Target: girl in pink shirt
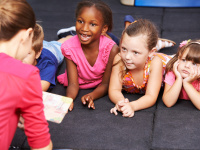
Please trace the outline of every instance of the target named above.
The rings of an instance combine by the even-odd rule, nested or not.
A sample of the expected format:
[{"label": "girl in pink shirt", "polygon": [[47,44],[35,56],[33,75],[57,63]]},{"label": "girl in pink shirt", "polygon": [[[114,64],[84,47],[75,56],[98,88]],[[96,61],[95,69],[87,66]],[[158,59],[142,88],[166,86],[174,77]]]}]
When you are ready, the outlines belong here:
[{"label": "girl in pink shirt", "polygon": [[[71,38],[62,44],[61,49],[66,61],[66,70],[65,74],[58,76],[58,81],[66,86],[67,85],[66,96],[75,99],[78,93],[79,89],[96,88],[92,92],[85,95],[80,99],[84,105],[87,104],[89,108],[95,109],[94,103],[93,101],[107,94],[109,82],[112,66],[114,56],[118,53],[118,47],[115,42],[105,36],[106,32],[112,30],[112,14],[111,10],[104,2],[100,1],[86,0],[88,1],[81,1],[78,5],[76,11],[76,31],[77,35]],[[73,108],[73,103],[69,108],[70,112]]]},{"label": "girl in pink shirt", "polygon": [[183,41],[180,45],[179,49],[177,53],[169,62],[166,67],[166,74],[164,82],[165,82],[165,86],[163,96],[163,100],[164,104],[168,107],[172,107],[177,101],[179,99],[191,100],[195,107],[200,110],[200,101],[199,103],[200,95],[200,40],[195,40],[193,41],[189,40],[187,41]]}]

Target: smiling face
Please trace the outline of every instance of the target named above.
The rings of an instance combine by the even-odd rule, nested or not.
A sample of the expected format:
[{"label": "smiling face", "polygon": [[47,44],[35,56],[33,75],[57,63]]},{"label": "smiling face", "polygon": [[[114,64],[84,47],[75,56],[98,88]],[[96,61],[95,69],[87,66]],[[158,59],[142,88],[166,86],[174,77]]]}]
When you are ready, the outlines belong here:
[{"label": "smiling face", "polygon": [[120,51],[121,57],[124,63],[127,68],[127,69],[131,70],[135,69],[139,69],[139,70],[144,68],[145,64],[146,61],[148,57],[151,53],[152,52],[147,49],[147,45],[145,45],[147,38],[145,35],[140,35],[132,37],[128,36],[125,32],[124,34],[121,43],[120,47]]},{"label": "smiling face", "polygon": [[194,61],[190,61],[186,60],[186,57],[189,51],[189,48],[187,48],[184,52],[181,58],[179,58],[179,61],[178,70],[181,75],[183,79],[189,76],[191,71],[196,67],[200,65],[192,62]]},{"label": "smiling face", "polygon": [[102,32],[106,32],[107,31],[107,27],[104,23],[103,17],[100,11],[99,11],[94,7],[83,7],[78,16],[77,15],[76,26],[76,31],[78,36],[81,43],[82,44],[89,44],[93,42],[98,40]]}]

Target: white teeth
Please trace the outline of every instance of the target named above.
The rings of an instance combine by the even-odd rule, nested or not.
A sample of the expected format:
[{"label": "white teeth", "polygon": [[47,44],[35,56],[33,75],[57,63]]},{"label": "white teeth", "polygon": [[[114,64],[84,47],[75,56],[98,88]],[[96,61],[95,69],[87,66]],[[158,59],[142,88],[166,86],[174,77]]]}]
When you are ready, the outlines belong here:
[{"label": "white teeth", "polygon": [[81,34],[82,39],[84,40],[88,40],[90,37],[90,36],[85,34]]}]

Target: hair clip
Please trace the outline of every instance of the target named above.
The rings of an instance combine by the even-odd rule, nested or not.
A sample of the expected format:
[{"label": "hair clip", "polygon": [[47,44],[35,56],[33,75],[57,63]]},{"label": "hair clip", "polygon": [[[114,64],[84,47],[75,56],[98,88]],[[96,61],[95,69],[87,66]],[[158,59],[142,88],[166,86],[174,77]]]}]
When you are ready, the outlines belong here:
[{"label": "hair clip", "polygon": [[200,42],[192,42],[190,43],[199,44],[200,46]]},{"label": "hair clip", "polygon": [[137,22],[137,21],[136,19],[135,21],[130,24],[133,24]]},{"label": "hair clip", "polygon": [[184,46],[190,42],[192,40],[190,39],[188,40],[182,41],[179,46],[180,48]]}]

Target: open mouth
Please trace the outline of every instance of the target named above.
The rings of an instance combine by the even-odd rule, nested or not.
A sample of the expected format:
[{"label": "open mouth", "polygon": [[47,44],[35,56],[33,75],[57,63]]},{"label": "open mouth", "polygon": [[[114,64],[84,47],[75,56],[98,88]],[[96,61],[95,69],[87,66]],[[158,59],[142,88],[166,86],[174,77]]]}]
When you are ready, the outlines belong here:
[{"label": "open mouth", "polygon": [[80,34],[80,37],[82,41],[87,41],[92,37],[90,35],[82,34]]}]

